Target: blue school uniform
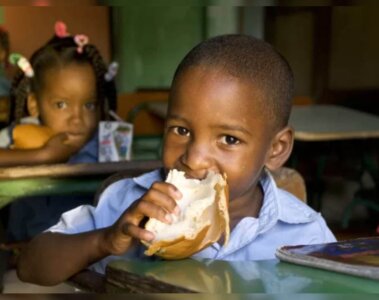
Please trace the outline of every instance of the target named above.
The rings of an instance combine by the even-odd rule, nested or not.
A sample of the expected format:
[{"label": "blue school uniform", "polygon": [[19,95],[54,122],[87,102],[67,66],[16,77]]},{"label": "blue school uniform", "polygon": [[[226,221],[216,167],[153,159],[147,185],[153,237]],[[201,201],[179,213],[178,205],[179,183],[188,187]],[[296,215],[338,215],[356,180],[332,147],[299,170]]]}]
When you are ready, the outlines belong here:
[{"label": "blue school uniform", "polygon": [[[268,172],[260,179],[260,184],[264,193],[263,203],[258,218],[248,217],[244,218],[232,229],[229,243],[224,247],[216,243],[195,254],[192,258],[199,259],[213,259],[233,261],[275,259],[275,249],[283,245],[311,244],[332,242],[336,240],[322,216],[293,195],[277,187],[275,181]],[[73,234],[103,228],[112,225],[131,204],[138,199],[149,189],[153,182],[163,180],[161,170],[156,170],[135,178],[117,181],[108,187],[101,196],[97,207],[87,205],[81,206],[63,214],[59,222],[47,231]],[[137,244],[121,257],[126,259],[131,258],[150,259],[143,254],[145,248],[141,244]],[[92,265],[95,271],[103,273],[108,261],[118,257],[110,256]]]}]

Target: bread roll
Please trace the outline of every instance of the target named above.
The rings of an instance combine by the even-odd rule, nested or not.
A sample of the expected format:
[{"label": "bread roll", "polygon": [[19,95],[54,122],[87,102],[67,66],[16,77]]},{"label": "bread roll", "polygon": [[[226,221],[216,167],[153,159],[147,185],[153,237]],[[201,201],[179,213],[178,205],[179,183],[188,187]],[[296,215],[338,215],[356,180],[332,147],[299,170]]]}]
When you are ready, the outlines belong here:
[{"label": "bread roll", "polygon": [[171,214],[173,220],[172,224],[167,224],[153,218],[149,219],[144,228],[155,234],[155,239],[150,243],[143,242],[148,248],[145,252],[146,255],[156,255],[166,259],[180,259],[188,257],[203,249],[209,245],[218,241],[223,233],[224,235],[224,245],[228,244],[230,230],[229,225],[228,202],[228,188],[225,177],[220,174],[210,172],[206,178],[202,180],[192,179],[186,179],[183,171],[171,170],[169,173],[166,181],[174,185],[180,190],[183,195],[181,199],[177,201],[180,208],[180,215],[178,216]]},{"label": "bread roll", "polygon": [[50,128],[43,126],[35,124],[21,124],[14,127],[13,132],[13,140],[12,149],[28,149],[39,148],[43,146],[52,136],[53,132]]}]

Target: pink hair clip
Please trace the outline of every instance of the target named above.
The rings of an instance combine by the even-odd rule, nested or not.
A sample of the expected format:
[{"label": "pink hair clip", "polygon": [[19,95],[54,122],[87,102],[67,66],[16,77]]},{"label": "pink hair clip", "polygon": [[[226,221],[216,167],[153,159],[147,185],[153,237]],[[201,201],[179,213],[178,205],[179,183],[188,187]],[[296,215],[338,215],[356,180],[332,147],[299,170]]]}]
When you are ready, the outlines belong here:
[{"label": "pink hair clip", "polygon": [[69,36],[69,33],[67,31],[67,27],[65,23],[61,21],[57,21],[55,24],[55,33],[59,38],[63,38]]},{"label": "pink hair clip", "polygon": [[105,73],[104,78],[105,80],[109,82],[110,81],[115,77],[118,71],[118,68],[119,66],[117,62],[112,62],[108,67],[107,73]]},{"label": "pink hair clip", "polygon": [[26,77],[32,78],[34,75],[34,71],[30,63],[25,57],[20,54],[16,53],[12,53],[9,57],[9,60],[11,64],[16,65],[23,71]]},{"label": "pink hair clip", "polygon": [[78,53],[82,53],[83,52],[83,48],[87,43],[88,45],[89,39],[86,35],[81,34],[79,35],[75,35],[74,40],[78,47],[77,46],[77,51]]}]

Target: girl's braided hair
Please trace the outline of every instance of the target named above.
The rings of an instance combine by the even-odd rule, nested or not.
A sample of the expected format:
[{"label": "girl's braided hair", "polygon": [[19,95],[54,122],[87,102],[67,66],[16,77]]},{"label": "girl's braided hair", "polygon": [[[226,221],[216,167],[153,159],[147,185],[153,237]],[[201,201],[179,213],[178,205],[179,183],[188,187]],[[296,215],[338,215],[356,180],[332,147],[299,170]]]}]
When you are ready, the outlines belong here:
[{"label": "girl's braided hair", "polygon": [[91,44],[84,45],[81,52],[77,51],[78,47],[73,36],[60,37],[55,36],[43,46],[34,52],[30,60],[30,63],[34,71],[34,76],[30,78],[26,76],[22,70],[18,70],[13,80],[10,94],[11,106],[11,115],[16,123],[19,123],[20,119],[27,116],[26,100],[29,92],[35,93],[38,98],[44,86],[44,77],[47,70],[58,67],[63,67],[71,63],[84,64],[88,63],[92,66],[96,79],[97,96],[101,110],[101,119],[105,120],[109,118],[108,114],[109,110],[116,110],[116,101],[117,97],[114,79],[107,81],[104,77],[107,71],[107,68],[97,48]]}]

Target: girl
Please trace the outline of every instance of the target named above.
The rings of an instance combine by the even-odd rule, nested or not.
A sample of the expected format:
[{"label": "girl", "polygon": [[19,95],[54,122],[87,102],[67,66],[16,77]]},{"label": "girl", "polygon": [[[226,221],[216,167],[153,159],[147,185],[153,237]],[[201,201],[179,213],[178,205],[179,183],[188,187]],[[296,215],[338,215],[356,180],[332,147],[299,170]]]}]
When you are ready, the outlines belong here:
[{"label": "girl", "polygon": [[5,166],[62,162],[97,162],[97,140],[96,129],[100,119],[107,119],[109,109],[115,109],[116,101],[116,93],[114,81],[109,75],[103,60],[95,46],[88,44],[88,38],[83,35],[70,36],[56,29],[56,35],[45,45],[39,49],[32,55],[29,66],[25,64],[19,64],[23,69],[18,72],[13,81],[11,92],[12,114],[14,118],[13,125],[0,132],[0,148],[9,148],[13,143],[13,133],[15,125],[25,123],[41,124],[51,129],[54,135],[45,145],[35,149],[14,149],[10,150],[0,149],[0,166]]},{"label": "girl", "polygon": [[[108,118],[108,110],[115,109],[116,101],[116,92],[113,77],[107,74],[107,69],[102,58],[94,45],[88,44],[88,38],[83,35],[71,36],[61,30],[56,30],[56,35],[45,45],[36,51],[30,59],[30,66],[24,63],[20,64],[23,69],[14,78],[11,93],[12,109],[15,124],[4,130],[0,134],[3,147],[12,145],[12,134],[19,124],[39,124],[49,128],[53,133],[53,137],[41,147],[33,149],[1,149],[0,154],[0,165],[33,164],[60,162],[74,163],[79,162],[97,162],[98,153],[97,127],[99,120]],[[9,233],[9,240],[14,241],[28,239],[56,222],[61,214],[67,210],[85,203],[91,203],[93,198],[75,197],[68,198],[64,197],[30,197],[13,203],[10,208],[8,229]]]}]

